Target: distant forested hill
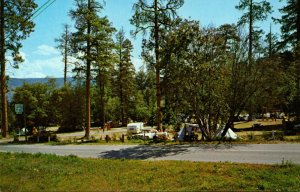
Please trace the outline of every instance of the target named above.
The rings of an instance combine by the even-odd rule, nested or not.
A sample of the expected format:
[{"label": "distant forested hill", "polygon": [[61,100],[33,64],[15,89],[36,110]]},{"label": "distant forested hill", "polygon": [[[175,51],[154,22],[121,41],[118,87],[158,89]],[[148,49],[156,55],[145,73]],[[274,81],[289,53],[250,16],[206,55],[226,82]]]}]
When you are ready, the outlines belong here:
[{"label": "distant forested hill", "polygon": [[[11,101],[15,88],[20,87],[26,82],[30,84],[39,83],[46,83],[50,80],[48,79],[55,79],[58,87],[62,87],[64,83],[64,79],[62,78],[9,78],[8,83],[8,100]],[[68,78],[67,81],[70,82],[72,81],[72,78]]]},{"label": "distant forested hill", "polygon": [[[8,82],[8,86],[10,90],[12,90],[23,85],[25,81],[26,82],[30,84],[39,83],[47,83],[49,79],[50,78],[23,78],[25,79],[17,78],[10,78]],[[55,79],[58,86],[59,87],[61,87],[63,84],[63,78],[52,78],[50,79]]]}]

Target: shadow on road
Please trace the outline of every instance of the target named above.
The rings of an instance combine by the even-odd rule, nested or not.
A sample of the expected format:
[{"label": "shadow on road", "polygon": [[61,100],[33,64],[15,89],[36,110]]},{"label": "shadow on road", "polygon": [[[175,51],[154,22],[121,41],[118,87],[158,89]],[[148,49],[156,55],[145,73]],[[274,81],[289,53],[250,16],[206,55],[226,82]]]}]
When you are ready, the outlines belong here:
[{"label": "shadow on road", "polygon": [[124,158],[127,159],[134,159],[141,160],[158,158],[163,157],[172,156],[180,154],[191,153],[191,151],[195,151],[199,150],[203,151],[208,150],[217,150],[228,149],[233,148],[231,144],[204,144],[200,145],[165,145],[161,146],[145,145],[136,146],[118,150],[114,150],[108,151],[103,152],[98,155],[99,158],[120,159]]},{"label": "shadow on road", "polygon": [[120,159],[124,158],[129,159],[135,159],[142,160],[151,158],[155,158],[169,156],[175,155],[180,153],[184,153],[188,151],[187,147],[185,146],[151,146],[139,145],[141,146],[137,146],[119,150],[115,150],[103,152],[99,154],[99,158],[107,158]]}]

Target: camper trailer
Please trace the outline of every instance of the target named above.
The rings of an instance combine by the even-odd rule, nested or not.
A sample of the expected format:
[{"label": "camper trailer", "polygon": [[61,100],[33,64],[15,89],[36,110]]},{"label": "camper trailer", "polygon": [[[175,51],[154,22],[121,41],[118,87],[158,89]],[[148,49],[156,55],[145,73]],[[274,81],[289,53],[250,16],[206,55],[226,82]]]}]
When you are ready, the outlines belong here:
[{"label": "camper trailer", "polygon": [[138,122],[136,123],[129,123],[127,126],[127,133],[132,134],[134,134],[141,133],[143,128],[144,128],[144,124],[142,122]]}]

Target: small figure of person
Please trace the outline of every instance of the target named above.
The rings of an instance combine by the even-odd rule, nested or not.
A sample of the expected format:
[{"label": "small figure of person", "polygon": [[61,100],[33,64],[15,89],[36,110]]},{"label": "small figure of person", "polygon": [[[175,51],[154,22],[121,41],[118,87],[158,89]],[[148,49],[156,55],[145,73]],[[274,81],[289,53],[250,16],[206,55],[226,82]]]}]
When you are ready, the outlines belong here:
[{"label": "small figure of person", "polygon": [[36,127],[33,127],[32,132],[33,135],[36,135],[37,134],[37,130]]}]

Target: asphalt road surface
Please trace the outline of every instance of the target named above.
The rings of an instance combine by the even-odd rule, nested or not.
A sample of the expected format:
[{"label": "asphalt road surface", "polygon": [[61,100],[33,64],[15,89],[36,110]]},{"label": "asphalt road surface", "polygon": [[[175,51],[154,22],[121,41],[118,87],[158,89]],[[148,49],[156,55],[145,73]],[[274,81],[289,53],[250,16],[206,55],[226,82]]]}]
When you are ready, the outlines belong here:
[{"label": "asphalt road surface", "polygon": [[120,158],[146,160],[181,160],[207,162],[230,162],[268,164],[280,164],[288,161],[293,163],[300,164],[300,144],[249,144],[251,145],[243,144],[240,145],[236,144],[232,145],[228,144],[214,145],[203,144],[203,145],[165,145],[160,146],[132,145],[109,146],[105,145],[92,146],[88,145],[63,145],[55,146],[39,144],[27,145],[18,145],[2,144],[0,147],[0,152],[13,152],[36,153],[44,153],[60,155],[74,155],[86,158]]}]

